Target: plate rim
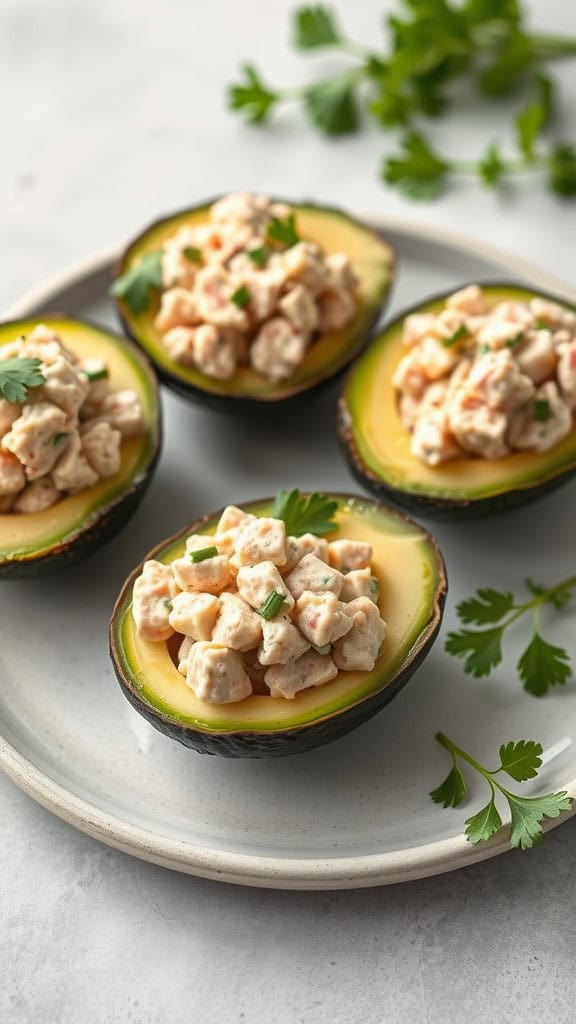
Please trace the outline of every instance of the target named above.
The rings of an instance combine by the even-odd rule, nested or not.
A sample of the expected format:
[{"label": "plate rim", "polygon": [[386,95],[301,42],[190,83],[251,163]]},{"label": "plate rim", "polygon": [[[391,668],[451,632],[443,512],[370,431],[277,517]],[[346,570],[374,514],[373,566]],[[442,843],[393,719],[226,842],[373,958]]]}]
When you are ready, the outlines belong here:
[{"label": "plate rim", "polygon": [[[129,823],[82,799],[46,775],[14,747],[4,735],[0,734],[0,769],[24,792],[42,806],[69,824],[95,839],[122,852],[169,869],[204,878],[264,888],[302,890],[348,889],[399,883],[444,873],[494,857],[511,849],[507,832],[498,833],[487,843],[472,846],[462,834],[404,849],[360,856],[323,859],[253,855],[217,850],[174,839]],[[413,241],[421,239],[499,263],[513,274],[569,300],[576,301],[576,290],[563,280],[534,264],[499,247],[440,226],[397,216],[386,216],[373,214],[363,215],[371,223],[407,236]],[[4,319],[28,316],[31,308],[49,302],[54,293],[78,285],[91,275],[103,272],[116,261],[122,246],[102,248],[85,259],[74,262],[23,293],[3,314]],[[563,787],[575,802],[571,811],[560,818],[546,821],[543,829],[547,832],[576,814],[576,777]]]}]

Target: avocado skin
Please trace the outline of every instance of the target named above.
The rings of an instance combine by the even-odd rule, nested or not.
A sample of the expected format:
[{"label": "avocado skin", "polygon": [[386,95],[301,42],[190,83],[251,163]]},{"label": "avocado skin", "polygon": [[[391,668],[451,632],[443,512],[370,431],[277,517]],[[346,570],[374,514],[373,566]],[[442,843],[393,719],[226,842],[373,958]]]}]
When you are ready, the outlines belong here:
[{"label": "avocado skin", "polygon": [[392,486],[372,473],[362,460],[352,436],[350,415],[345,398],[341,395],[338,405],[337,431],[341,450],[353,476],[364,489],[384,501],[389,501],[413,515],[425,517],[438,522],[467,521],[489,517],[515,508],[548,495],[570,481],[576,473],[576,467],[566,469],[547,481],[525,488],[512,489],[503,493],[479,499],[452,499],[401,490]]},{"label": "avocado skin", "polygon": [[343,712],[311,725],[274,732],[259,732],[213,733],[200,731],[181,725],[153,710],[127,683],[120,670],[111,645],[111,653],[117,679],[125,696],[131,704],[149,723],[166,736],[202,754],[213,755],[230,758],[262,758],[281,757],[305,752],[338,739],[361,725],[382,710],[403,688],[424,660],[433,644],[440,629],[447,590],[447,585],[438,596],[438,620],[432,633],[410,663],[393,678],[383,689]]},{"label": "avocado skin", "polygon": [[[390,250],[389,277],[379,303],[367,319],[341,366],[330,372],[323,378],[309,385],[300,385],[296,391],[289,391],[290,381],[287,381],[287,393],[271,397],[227,394],[216,394],[187,382],[164,366],[156,362],[141,342],[124,310],[121,300],[115,298],[116,311],[124,333],[152,360],[157,375],[163,384],[185,399],[221,412],[246,414],[269,413],[277,406],[284,408],[298,406],[309,397],[320,394],[331,384],[341,379],[350,365],[363,351],[371,338],[372,332],[386,308],[395,279],[396,259],[395,254],[386,239],[384,231],[367,223],[337,207],[321,206],[312,200],[288,201],[274,196],[274,202],[284,202],[291,206],[330,211],[349,220],[386,243]],[[113,269],[112,278],[113,282],[124,273],[132,250],[145,236],[167,221],[208,208],[223,197],[218,195],[195,206],[166,215],[153,221],[128,243]]]},{"label": "avocado skin", "polygon": [[[338,711],[315,723],[275,731],[269,730],[259,732],[255,729],[231,732],[200,730],[183,724],[151,706],[131,684],[123,670],[116,633],[116,620],[122,608],[125,592],[130,591],[141,570],[143,562],[135,568],[125,582],[115,604],[109,625],[109,651],[117,680],[127,700],[153,727],[170,738],[200,753],[231,758],[245,758],[281,757],[304,752],[338,739],[364,723],[385,707],[401,690],[424,661],[435,641],[441,626],[448,587],[448,580],[443,555],[435,538],[419,525],[435,553],[439,574],[438,586],[432,604],[427,628],[432,627],[425,640],[414,652],[410,661],[389,680],[382,689],[371,694],[344,711]],[[150,551],[145,558],[153,558],[185,532],[200,530],[215,518],[214,513],[208,513]],[[332,493],[328,497],[343,499],[358,497],[352,494]],[[393,510],[397,518],[411,522],[403,513]],[[271,504],[272,498],[259,499],[264,504]],[[249,507],[253,502],[246,501],[241,504]]]},{"label": "avocado skin", "polygon": [[[480,519],[513,509],[548,495],[569,482],[576,474],[576,465],[561,470],[553,477],[525,488],[513,488],[501,493],[480,498],[444,498],[419,492],[405,491],[388,483],[370,470],[363,460],[354,440],[351,413],[343,390],[338,400],[336,429],[341,451],[355,480],[367,491],[384,501],[389,501],[411,514],[442,522]],[[524,290],[550,301],[559,303],[576,311],[576,307],[565,298],[518,283],[494,281],[481,281],[480,286],[484,288],[515,289]],[[423,307],[434,301],[447,298],[455,289],[451,288],[434,294],[404,310],[385,325],[381,334],[385,333],[408,316],[420,312]],[[352,377],[354,369],[352,365],[347,374]],[[459,288],[476,282],[464,282]]]}]

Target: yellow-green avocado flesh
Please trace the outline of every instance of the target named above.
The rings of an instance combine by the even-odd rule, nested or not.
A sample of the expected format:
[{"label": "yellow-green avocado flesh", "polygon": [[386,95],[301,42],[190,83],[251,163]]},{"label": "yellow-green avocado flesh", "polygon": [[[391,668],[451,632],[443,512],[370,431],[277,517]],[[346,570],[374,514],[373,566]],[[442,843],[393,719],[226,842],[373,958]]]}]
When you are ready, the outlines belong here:
[{"label": "yellow-green avocado flesh", "polygon": [[[405,316],[415,313],[438,313],[452,290],[404,312],[388,325],[351,369],[346,379],[339,405],[338,428],[341,444],[354,475],[362,485],[383,499],[390,499],[415,514],[454,520],[498,512],[542,496],[568,480],[576,470],[576,424],[567,436],[547,452],[518,452],[499,459],[461,458],[433,467],[422,462],[410,451],[410,434],[403,425],[398,414],[397,396],[392,380],[397,365],[406,352],[402,342],[402,329]],[[576,308],[560,298],[512,284],[481,285],[488,298],[495,301],[512,300],[527,301],[535,297],[550,299],[572,309]]]},{"label": "yellow-green avocado flesh", "polygon": [[[138,635],[132,613],[132,588],[141,566],[127,580],[115,606],[110,627],[111,654],[118,679],[126,697],[154,726],[172,738],[203,753],[234,757],[280,756],[303,751],[344,735],[380,710],[407,681],[429,651],[439,629],[447,587],[444,563],[435,541],[423,528],[396,512],[369,499],[345,495],[333,495],[338,501],[337,528],[328,540],[343,537],[368,541],[373,547],[372,569],[380,584],[379,609],[387,624],[386,637],[375,668],[370,672],[342,672],[330,683],[298,693],[292,701],[255,694],[235,704],[213,705],[197,699],[172,661],[167,644],[147,642]],[[168,564],[184,552],[186,537],[193,532],[214,533],[219,512],[191,524],[147,555]],[[271,499],[242,505],[255,515],[271,514]]]},{"label": "yellow-green avocado flesh", "polygon": [[118,531],[135,510],[146,490],[160,451],[161,429],[157,381],[150,365],[137,348],[125,340],[89,323],[53,317],[39,317],[0,324],[0,347],[30,333],[38,323],[47,323],[56,332],[63,344],[81,358],[102,358],[109,369],[111,387],[115,390],[132,389],[136,391],[142,404],[146,425],[145,432],[137,438],[123,440],[121,468],[115,476],[101,481],[78,494],[66,497],[52,507],[40,512],[25,514],[0,514],[0,577],[19,577],[46,574],[84,558]]},{"label": "yellow-green avocado flesh", "polygon": [[[147,352],[165,384],[186,398],[222,408],[242,409],[260,407],[296,398],[327,383],[343,370],[362,349],[387,300],[394,276],[394,255],[392,249],[376,231],[341,210],[307,204],[290,204],[296,218],[297,229],[303,240],[315,241],[326,252],[343,252],[348,255],[359,279],[357,313],[342,331],[323,334],[311,345],[303,361],[290,378],[279,382],[272,382],[248,367],[240,367],[231,380],[223,381],[205,375],[195,368],[185,366],[172,359],[164,347],[161,334],[154,326],[154,319],[159,308],[159,295],[154,296],[148,309],[139,314],[132,313],[121,299],[115,300],[126,333]],[[207,223],[212,202],[182,211],[157,221],[128,245],[116,269],[115,276],[120,276],[135,266],[146,254],[157,250],[182,227]]]}]

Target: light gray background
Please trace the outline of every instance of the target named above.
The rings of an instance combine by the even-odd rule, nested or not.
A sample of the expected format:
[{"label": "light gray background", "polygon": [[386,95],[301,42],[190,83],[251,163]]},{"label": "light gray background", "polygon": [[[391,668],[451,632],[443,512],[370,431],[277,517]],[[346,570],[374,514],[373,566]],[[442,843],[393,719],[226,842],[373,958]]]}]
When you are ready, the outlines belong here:
[{"label": "light gray background", "polygon": [[[456,874],[388,889],[330,894],[277,893],[236,888],[179,876],[113,852],[60,823],[0,776],[0,976],[0,1020],[12,1024],[76,1022],[250,1024],[339,1021],[395,1024],[574,1020],[576,930],[575,819],[548,835],[541,849],[506,856]],[[1,305],[67,264],[132,233],[154,215],[220,191],[242,187],[321,198],[384,215],[389,211],[456,228],[499,244],[567,277],[574,272],[576,206],[560,203],[530,182],[498,198],[464,182],[436,204],[417,207],[380,188],[374,172],[387,141],[377,133],[333,144],[318,138],[295,114],[287,113],[267,132],[252,132],[223,112],[222,89],[244,57],[253,57],[273,81],[297,82],[317,60],[291,54],[286,44],[288,2],[255,0],[238,3],[144,0],[2,0],[0,7],[0,129]],[[506,124],[497,105],[492,116],[472,98],[465,117],[437,125],[438,144],[466,159]],[[576,33],[576,13],[566,0],[532,3],[535,25]],[[381,5],[359,0],[346,11],[346,22],[358,39],[373,40]],[[557,72],[563,84],[563,134],[575,137],[575,63]]]}]

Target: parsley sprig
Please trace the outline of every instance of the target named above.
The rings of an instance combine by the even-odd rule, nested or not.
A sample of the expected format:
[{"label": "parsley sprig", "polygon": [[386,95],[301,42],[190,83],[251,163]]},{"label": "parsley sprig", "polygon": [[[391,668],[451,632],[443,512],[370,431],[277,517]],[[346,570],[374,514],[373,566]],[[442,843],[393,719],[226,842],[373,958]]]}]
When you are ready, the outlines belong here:
[{"label": "parsley sprig", "polygon": [[[400,11],[387,19],[389,46],[380,53],[347,37],[332,7],[319,4],[296,8],[293,18],[293,45],[304,52],[330,48],[355,61],[336,74],[299,88],[278,89],[266,83],[252,64],[243,65],[241,80],[229,87],[229,108],[243,114],[250,123],[265,123],[280,105],[299,101],[312,125],[330,137],[359,132],[367,114],[386,130],[403,128],[402,152],[385,157],[381,178],[413,198],[429,199],[439,194],[454,176],[474,174],[488,187],[496,187],[506,178],[528,170],[543,173],[551,190],[563,196],[576,195],[576,146],[564,139],[539,148],[536,142],[547,127],[553,110],[554,84],[541,68],[554,59],[576,55],[576,39],[530,32],[521,0],[425,0],[399,0]],[[501,144],[492,140],[474,161],[460,161],[435,152],[418,127],[422,117],[436,117],[445,113],[460,91],[453,84],[464,77],[471,79],[480,94],[492,99],[525,90],[528,102],[513,123],[518,156],[504,156]]]},{"label": "parsley sprig", "polygon": [[336,523],[334,518],[338,508],[338,501],[316,492],[306,496],[301,496],[298,488],[290,491],[280,491],[276,497],[271,513],[271,517],[283,520],[286,526],[287,535],[298,536],[309,532],[318,535],[328,534],[336,530]]},{"label": "parsley sprig", "polygon": [[122,300],[131,312],[137,315],[146,311],[149,307],[154,295],[162,286],[162,250],[154,250],[144,255],[137,263],[116,279],[111,288],[112,294]]},{"label": "parsley sprig", "polygon": [[506,788],[495,776],[503,772],[517,782],[527,781],[536,777],[541,766],[543,750],[541,744],[533,740],[510,741],[502,745],[499,752],[500,762],[496,769],[488,769],[440,732],[435,737],[450,755],[453,765],[448,775],[440,785],[430,793],[432,800],[446,808],[459,806],[466,797],[466,781],[457,761],[461,760],[480,774],[490,786],[490,797],[488,803],[465,821],[465,836],[472,845],[488,840],[503,827],[503,821],[495,802],[497,793],[504,797],[510,809],[510,842],[513,847],[528,849],[540,842],[543,835],[542,823],[546,818],[553,819],[571,808],[572,800],[565,791],[533,797],[522,797]]},{"label": "parsley sprig", "polygon": [[27,400],[29,390],[40,386],[45,382],[45,378],[40,369],[41,365],[41,360],[37,358],[23,357],[13,357],[0,362],[0,396],[10,403],[21,403]]},{"label": "parsley sprig", "polygon": [[567,650],[547,642],[540,633],[540,613],[543,606],[548,604],[560,611],[569,602],[576,588],[576,576],[571,576],[548,589],[527,578],[525,585],[532,596],[526,601],[518,603],[511,592],[501,592],[491,588],[483,588],[476,591],[476,595],[457,605],[457,613],[462,623],[489,626],[480,630],[465,629],[449,633],[444,649],[452,655],[465,659],[464,670],[477,678],[489,675],[502,660],[502,641],[505,631],[526,614],[532,615],[532,637],[517,662],[517,670],[525,690],[534,696],[543,696],[551,687],[565,684],[572,674],[570,658]]}]

